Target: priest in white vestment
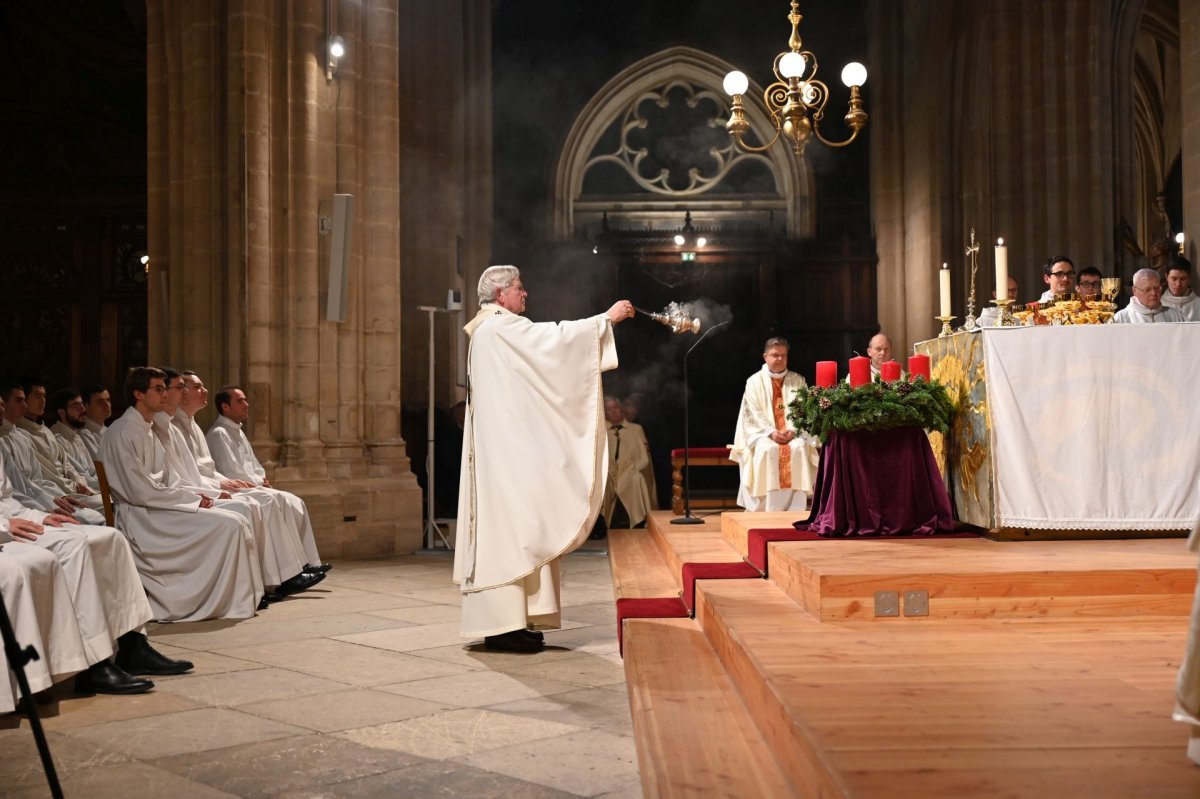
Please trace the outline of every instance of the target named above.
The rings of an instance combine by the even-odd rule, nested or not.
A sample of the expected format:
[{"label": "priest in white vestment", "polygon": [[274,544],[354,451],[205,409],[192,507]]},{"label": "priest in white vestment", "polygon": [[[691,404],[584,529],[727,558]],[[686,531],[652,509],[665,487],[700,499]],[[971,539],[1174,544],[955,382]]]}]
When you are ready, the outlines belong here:
[{"label": "priest in white vestment", "polygon": [[210,497],[177,486],[167,466],[165,453],[151,426],[154,415],[161,406],[166,387],[163,371],[149,367],[136,367],[127,376],[126,396],[131,406],[105,433],[100,450],[114,500],[117,525],[128,538],[155,618],[161,621],[195,621],[212,618],[242,619],[253,616],[264,590],[252,525],[239,514],[215,508]]},{"label": "priest in white vestment", "polygon": [[1161,295],[1162,305],[1179,311],[1185,321],[1200,321],[1200,307],[1195,303],[1196,295],[1190,287],[1190,277],[1191,265],[1188,260],[1178,256],[1171,262],[1167,272],[1167,290]]},{"label": "priest in white vestment", "polygon": [[1073,262],[1065,256],[1052,256],[1043,266],[1044,282],[1048,287],[1039,299],[1040,304],[1054,301],[1056,294],[1069,294],[1074,292],[1076,274]]},{"label": "priest in white vestment", "polygon": [[483,637],[489,650],[535,653],[544,647],[539,629],[560,627],[559,559],[586,540],[599,513],[604,494],[607,457],[603,418],[601,373],[618,365],[612,326],[635,313],[629,301],[618,301],[604,314],[581,320],[535,324],[522,316],[527,295],[515,266],[493,266],[485,270],[478,283],[479,313],[465,328],[471,339],[468,357],[468,391],[453,580],[462,590],[462,636]]},{"label": "priest in white vestment", "polygon": [[1113,316],[1112,323],[1169,323],[1185,321],[1179,310],[1164,306],[1162,302],[1162,290],[1160,278],[1156,270],[1144,268],[1135,273],[1133,281],[1133,296],[1128,305]]},{"label": "priest in white vestment", "polygon": [[187,438],[202,474],[219,480],[237,482],[263,495],[268,496],[288,514],[304,551],[304,570],[327,573],[333,566],[321,561],[308,508],[299,496],[272,486],[266,476],[265,469],[257,459],[242,427],[249,415],[249,402],[242,390],[231,385],[224,388],[216,395],[219,416],[206,435],[194,420],[196,413],[208,405],[208,390],[195,372],[183,371],[183,377],[188,390],[174,421]]},{"label": "priest in white vestment", "polygon": [[86,421],[86,407],[78,391],[71,388],[57,390],[48,405],[48,417],[54,420],[49,430],[57,439],[71,467],[86,480],[90,490],[100,491],[94,464],[95,459],[89,450],[82,435]]},{"label": "priest in white vestment", "polygon": [[747,380],[739,414],[730,459],[740,464],[740,484],[737,503],[748,511],[805,511],[812,492],[819,460],[819,443],[810,436],[797,433],[787,420],[788,407],[794,397],[807,387],[802,376],[787,369],[788,343],[784,338],[772,338],[765,343],[763,368]]},{"label": "priest in white vestment", "polygon": [[92,477],[75,469],[67,452],[60,441],[42,421],[47,405],[46,388],[40,384],[30,383],[26,387],[27,409],[23,416],[13,419],[16,428],[30,437],[46,478],[55,482],[67,493],[89,508],[98,512],[103,512],[102,499],[99,494],[93,467],[89,465]]},{"label": "priest in white vestment", "polygon": [[604,406],[608,443],[608,475],[603,509],[606,525],[612,529],[618,501],[623,508],[630,528],[644,526],[647,515],[654,506],[646,476],[650,463],[647,440],[642,426],[625,419],[621,401],[614,397],[605,397]]}]

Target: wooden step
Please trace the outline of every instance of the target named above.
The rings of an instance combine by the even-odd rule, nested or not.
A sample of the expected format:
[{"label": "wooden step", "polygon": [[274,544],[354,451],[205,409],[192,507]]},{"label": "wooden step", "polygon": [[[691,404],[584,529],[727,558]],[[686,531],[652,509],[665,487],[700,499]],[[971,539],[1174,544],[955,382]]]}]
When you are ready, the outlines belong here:
[{"label": "wooden step", "polygon": [[750,529],[790,529],[795,522],[808,518],[808,512],[746,512],[728,512],[721,514],[721,532],[728,545],[744,557],[747,553],[748,545],[748,533]]},{"label": "wooden step", "polygon": [[678,575],[685,563],[721,563],[738,562],[743,559],[743,554],[731,548],[722,536],[719,517],[706,518],[704,525],[670,525],[670,517],[659,511],[651,515],[648,528],[654,538],[667,565]]},{"label": "wooden step", "polygon": [[651,598],[679,596],[680,590],[680,578],[666,563],[654,537],[645,529],[633,530],[609,530],[608,535],[609,561],[616,599]]},{"label": "wooden step", "polygon": [[[881,623],[920,623],[935,619],[1171,615],[1188,616],[1196,581],[1196,559],[1181,539],[1092,540],[999,542],[981,538],[961,539],[915,538],[770,543],[770,578],[805,609],[822,620],[872,619]],[[875,616],[875,592],[896,592],[902,605],[909,591],[925,592],[928,615]]]},{"label": "wooden step", "polygon": [[906,797],[1107,797],[1200,795],[1200,771],[1184,757],[1187,729],[1170,719],[1175,674],[1186,643],[1186,617],[973,620],[888,625],[870,622],[819,622],[770,581],[705,581],[698,589],[697,618],[785,775],[803,796]]},{"label": "wooden step", "polygon": [[767,749],[763,739],[699,626],[690,619],[629,619],[626,624],[625,665],[643,789],[645,797],[788,797],[796,794]]}]

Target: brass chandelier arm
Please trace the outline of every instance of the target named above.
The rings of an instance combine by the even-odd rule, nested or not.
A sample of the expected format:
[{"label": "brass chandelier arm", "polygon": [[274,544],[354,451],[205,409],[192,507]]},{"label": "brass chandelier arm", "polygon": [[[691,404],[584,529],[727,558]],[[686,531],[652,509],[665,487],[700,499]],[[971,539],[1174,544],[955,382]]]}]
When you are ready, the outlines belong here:
[{"label": "brass chandelier arm", "polygon": [[742,134],[737,132],[731,133],[738,146],[748,153],[760,153],[769,150],[779,139],[782,131],[777,122],[775,134],[771,140],[762,146],[756,146],[745,143],[742,138]]},{"label": "brass chandelier arm", "polygon": [[832,141],[824,137],[821,133],[818,125],[814,123],[812,131],[816,138],[826,145],[835,148],[847,146],[856,140],[861,128],[856,129],[851,133],[850,137],[843,141],[839,142]]}]

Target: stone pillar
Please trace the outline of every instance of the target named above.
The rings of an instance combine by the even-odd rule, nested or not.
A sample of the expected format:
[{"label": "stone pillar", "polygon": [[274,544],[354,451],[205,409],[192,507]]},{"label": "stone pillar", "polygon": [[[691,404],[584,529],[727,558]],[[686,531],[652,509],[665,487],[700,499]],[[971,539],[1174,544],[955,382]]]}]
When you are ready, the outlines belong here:
[{"label": "stone pillar", "polygon": [[[247,431],[276,484],[306,497],[324,557],[339,557],[411,551],[421,544],[421,498],[399,433],[401,293],[398,0],[333,0],[332,31],[345,37],[348,52],[332,82],[325,78],[326,2],[298,0],[283,6],[264,0],[182,4],[153,0],[148,3],[149,175],[149,228],[153,289],[150,299],[150,360],[197,370],[212,389],[234,382],[246,387],[254,409]],[[330,239],[320,220],[331,215],[334,193],[354,194],[348,320],[325,321]]]},{"label": "stone pillar", "polygon": [[[1186,254],[1193,264],[1199,263],[1200,253],[1195,239],[1200,233],[1200,149],[1200,8],[1191,0],[1179,0],[1180,31],[1180,46],[1182,142],[1183,204],[1184,218],[1182,222],[1182,228],[1188,236]],[[1193,277],[1194,284],[1198,281]]]}]

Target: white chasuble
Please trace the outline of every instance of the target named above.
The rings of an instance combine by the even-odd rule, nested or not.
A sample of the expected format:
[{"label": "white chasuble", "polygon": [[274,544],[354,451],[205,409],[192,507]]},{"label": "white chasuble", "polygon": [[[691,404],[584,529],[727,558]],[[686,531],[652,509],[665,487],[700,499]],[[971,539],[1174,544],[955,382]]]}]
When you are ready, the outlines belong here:
[{"label": "white chasuble", "polygon": [[536,323],[489,302],[465,328],[471,339],[468,361],[469,381],[453,579],[463,590],[463,636],[498,634],[527,626],[557,626],[558,573],[554,561],[585,541],[598,515],[604,493],[607,458],[600,372],[617,367],[617,356],[610,323],[604,315],[557,323]]},{"label": "white chasuble", "polygon": [[[766,363],[761,369],[747,380],[736,428],[730,459],[740,464],[741,489],[738,502],[746,498],[763,498],[776,491],[785,490],[796,491],[801,499],[812,492],[819,460],[819,443],[807,435],[800,434],[786,445],[777,444],[770,437],[771,433],[791,428],[789,423],[780,424],[779,418],[786,419],[789,405],[798,393],[807,388],[802,375],[789,371],[783,376],[780,400],[773,399],[773,381]],[[781,476],[781,460],[791,462]],[[783,407],[774,407],[779,402]]]}]

